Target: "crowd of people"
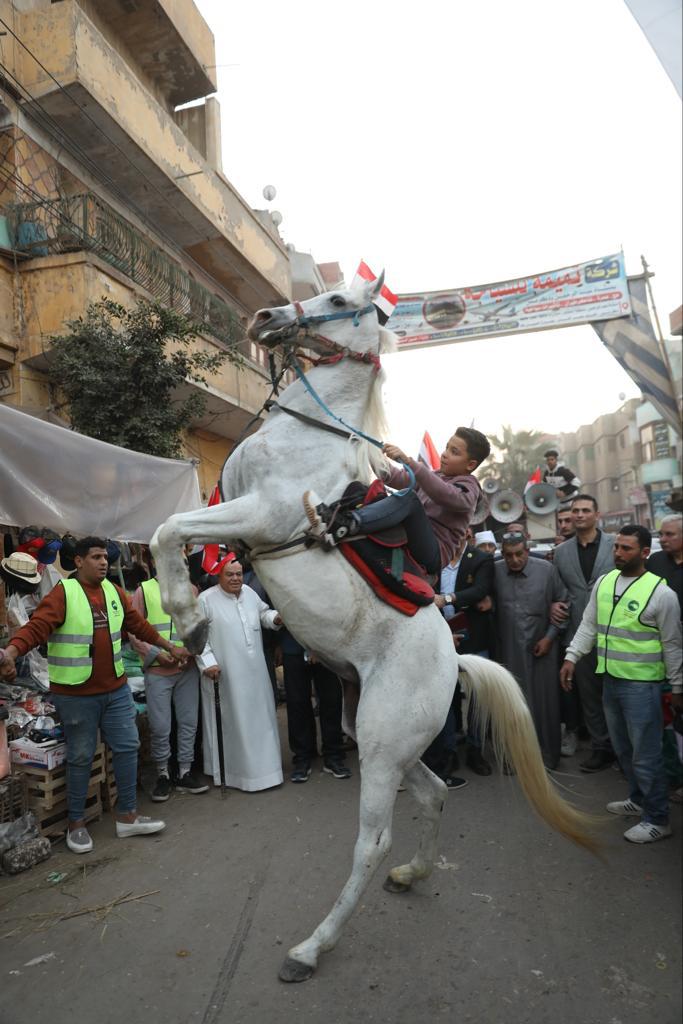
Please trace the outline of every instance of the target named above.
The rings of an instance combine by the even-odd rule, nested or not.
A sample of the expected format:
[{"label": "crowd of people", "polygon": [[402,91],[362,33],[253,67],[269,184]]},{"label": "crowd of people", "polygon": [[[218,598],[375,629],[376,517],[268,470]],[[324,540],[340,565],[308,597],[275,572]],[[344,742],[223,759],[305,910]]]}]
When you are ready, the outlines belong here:
[{"label": "crowd of people", "polygon": [[[552,551],[534,552],[523,522],[509,525],[498,541],[490,529],[474,534],[468,524],[481,493],[473,473],[489,452],[488,440],[473,428],[459,428],[447,445],[436,473],[390,444],[385,454],[412,469],[417,484],[409,502],[387,496],[351,512],[323,506],[307,508],[311,540],[329,550],[354,534],[404,523],[412,551],[432,570],[436,605],[450,627],[457,651],[499,661],[514,675],[528,702],[545,766],[550,772],[576,753],[581,739],[590,743],[578,766],[583,773],[596,773],[618,763],[629,787],[627,797],[607,804],[610,813],[639,819],[624,835],[630,842],[652,842],[670,835],[669,800],[682,798],[680,745],[665,765],[665,718],[682,731],[681,624],[683,553],[681,514],[672,514],[661,523],[661,551],[651,555],[650,531],[639,525],[623,526],[617,535],[601,530],[596,498],[579,492],[571,470],[553,479],[565,500],[557,514],[557,539]],[[198,596],[208,627],[208,641],[201,655],[193,657],[179,638],[153,574],[142,571],[129,577],[129,589],[109,579],[107,540],[89,536],[75,543],[72,574],[53,583],[0,655],[0,678],[12,680],[16,661],[46,643],[51,700],[63,724],[67,747],[68,847],[77,854],[94,848],[83,817],[89,774],[99,730],[111,749],[118,791],[115,829],[119,838],[162,831],[165,822],[137,813],[138,730],[124,666],[136,657],[144,680],[155,779],[150,798],[156,802],[167,801],[173,790],[200,796],[212,783],[251,792],[279,786],[284,780],[276,707],[280,696],[286,708],[292,784],[306,783],[321,748],[323,771],[340,780],[351,777],[345,754],[353,742],[342,733],[342,682],[289,634],[249,566],[227,551],[216,564]],[[472,696],[466,702],[459,683],[442,730],[422,758],[454,790],[468,783],[459,773],[461,743],[466,767],[482,779],[493,773]],[[7,571],[39,576],[37,561],[25,553],[32,565],[2,560]],[[405,473],[393,472],[390,484],[405,486]]]}]

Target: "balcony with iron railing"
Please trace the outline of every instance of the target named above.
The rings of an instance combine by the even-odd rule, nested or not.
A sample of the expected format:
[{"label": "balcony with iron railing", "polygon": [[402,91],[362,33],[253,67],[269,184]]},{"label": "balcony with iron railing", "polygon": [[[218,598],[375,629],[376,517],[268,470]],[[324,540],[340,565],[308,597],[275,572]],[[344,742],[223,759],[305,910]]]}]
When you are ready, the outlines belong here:
[{"label": "balcony with iron railing", "polygon": [[248,341],[237,314],[225,301],[196,280],[169,256],[146,238],[93,193],[85,193],[74,196],[15,204],[6,209],[12,245],[15,251],[28,257],[35,257],[83,251],[91,252],[146,291],[159,302],[183,314],[228,348],[235,349],[246,359],[262,368],[266,366],[266,355],[259,347]]}]

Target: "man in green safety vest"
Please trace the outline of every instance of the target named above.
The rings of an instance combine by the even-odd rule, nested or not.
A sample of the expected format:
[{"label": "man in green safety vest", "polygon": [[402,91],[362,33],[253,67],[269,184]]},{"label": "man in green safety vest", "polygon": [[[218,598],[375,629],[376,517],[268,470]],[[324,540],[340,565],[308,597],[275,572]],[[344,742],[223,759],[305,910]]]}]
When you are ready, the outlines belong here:
[{"label": "man in green safety vest", "polygon": [[[154,802],[168,801],[172,788],[169,769],[172,707],[176,717],[178,776],[174,787],[180,792],[198,794],[208,792],[209,786],[192,769],[199,710],[199,673],[194,657],[180,663],[165,651],[131,636],[131,644],[142,660],[150,733],[151,756],[155,763],[158,775],[151,797]],[[163,637],[175,645],[183,646],[172,619],[163,607],[158,579],[154,578],[142,582],[132,597],[132,605]]]},{"label": "man in green safety vest", "polygon": [[615,569],[601,576],[594,587],[580,625],[568,649],[560,673],[561,684],[565,690],[571,690],[576,661],[597,647],[597,671],[603,678],[603,704],[611,742],[630,787],[629,799],[607,803],[607,810],[615,815],[639,817],[640,821],[624,833],[626,840],[636,843],[655,842],[670,835],[668,786],[662,754],[662,683],[667,679],[671,686],[673,706],[683,709],[683,687],[680,614],[677,597],[662,578],[646,570],[645,564],[650,552],[651,534],[644,526],[627,525],[621,528],[614,545]]},{"label": "man in green safety vest", "polygon": [[121,647],[123,630],[132,632],[141,639],[164,650],[180,663],[190,657],[189,652],[161,635],[133,609],[125,592],[106,578],[108,566],[106,540],[88,536],[75,544],[76,576],[60,581],[39,604],[28,623],[15,633],[0,665],[0,678],[9,677],[16,658],[47,642],[51,699],[63,723],[67,748],[67,801],[69,821],[66,840],[69,849],[78,854],[90,852],[94,845],[86,827],[85,817],[92,762],[96,748],[98,729],[111,750],[118,793],[116,812],[116,831],[118,838],[160,832],[166,823],[137,814],[136,803],[138,740],[135,707],[122,662]]}]

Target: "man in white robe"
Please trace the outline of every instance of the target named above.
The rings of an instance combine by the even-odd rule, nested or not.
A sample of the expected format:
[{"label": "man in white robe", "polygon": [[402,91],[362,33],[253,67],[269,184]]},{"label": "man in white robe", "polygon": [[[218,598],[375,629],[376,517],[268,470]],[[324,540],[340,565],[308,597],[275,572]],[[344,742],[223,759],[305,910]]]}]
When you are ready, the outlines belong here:
[{"label": "man in white robe", "polygon": [[276,610],[271,610],[251,588],[243,584],[242,567],[233,557],[227,556],[219,572],[217,585],[202,593],[199,599],[209,624],[208,643],[197,661],[201,671],[204,769],[217,786],[221,784],[214,699],[214,678],[219,680],[226,785],[246,791],[257,791],[280,785],[283,781],[281,754],[273,693],[262,646],[261,627],[276,629],[283,623]]}]

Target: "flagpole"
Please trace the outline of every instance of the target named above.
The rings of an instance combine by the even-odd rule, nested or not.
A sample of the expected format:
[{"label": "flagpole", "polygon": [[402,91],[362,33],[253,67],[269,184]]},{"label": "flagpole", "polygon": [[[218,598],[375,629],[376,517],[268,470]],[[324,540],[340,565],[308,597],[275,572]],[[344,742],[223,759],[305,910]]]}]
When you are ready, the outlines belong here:
[{"label": "flagpole", "polygon": [[[649,266],[643,254],[640,256],[646,287],[656,326],[656,335],[659,348],[668,372],[673,394],[676,395],[674,384],[674,377],[668,351],[666,347],[660,322],[652,288],[650,282],[650,278],[654,276],[654,272],[650,271]],[[676,402],[679,409],[679,415],[681,410],[681,401],[676,397]]]}]

